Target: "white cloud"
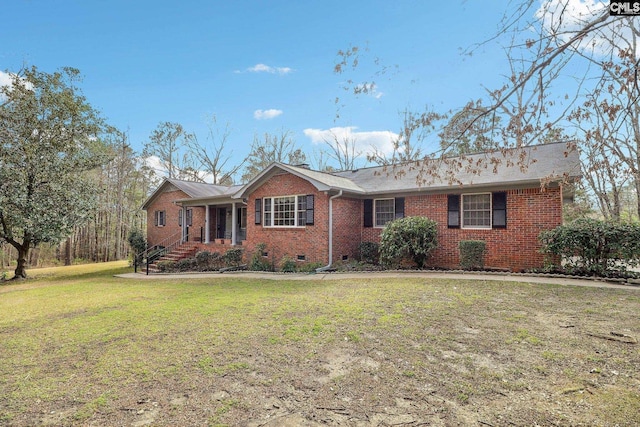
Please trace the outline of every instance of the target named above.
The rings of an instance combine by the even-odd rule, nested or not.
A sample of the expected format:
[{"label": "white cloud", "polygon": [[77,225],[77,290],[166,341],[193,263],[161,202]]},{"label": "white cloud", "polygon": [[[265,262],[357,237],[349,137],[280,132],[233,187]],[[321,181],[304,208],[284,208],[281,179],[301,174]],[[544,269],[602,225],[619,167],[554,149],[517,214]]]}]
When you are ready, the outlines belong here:
[{"label": "white cloud", "polygon": [[264,72],[272,74],[278,74],[283,75],[290,74],[294,70],[289,67],[274,67],[259,63],[254,66],[247,69],[246,71],[257,73]]},{"label": "white cloud", "polygon": [[0,86],[6,86],[10,85],[12,81],[11,76],[11,75],[2,71],[0,71]]},{"label": "white cloud", "polygon": [[[15,78],[15,74],[11,73],[7,73],[2,71],[0,71],[0,87],[5,86],[9,86],[13,85],[13,79]],[[33,90],[33,85],[29,82],[25,82],[24,78],[20,77],[20,80],[25,83],[25,87],[30,90]],[[4,99],[4,95],[0,95],[0,99]]]},{"label": "white cloud", "polygon": [[373,152],[375,148],[379,153],[390,154],[393,152],[393,141],[398,140],[398,134],[388,131],[355,131],[359,128],[352,126],[347,127],[334,127],[326,130],[309,128],[303,131],[306,136],[310,138],[312,143],[317,145],[334,141],[334,136],[338,141],[351,140],[355,141],[356,151],[360,151],[364,154]]},{"label": "white cloud", "polygon": [[142,159],[145,165],[146,166],[155,172],[158,177],[166,176],[168,172],[160,160],[158,156],[153,155]]},{"label": "white cloud", "polygon": [[258,120],[267,120],[272,119],[279,116],[283,114],[283,110],[273,109],[263,110],[259,109],[254,112],[254,118]]},{"label": "white cloud", "polygon": [[[582,28],[589,22],[608,11],[609,2],[605,2],[597,0],[543,0],[534,16],[540,21],[547,33],[552,34],[562,43],[569,41]],[[631,33],[630,29],[623,26],[619,23],[602,26],[599,30],[591,32],[589,36],[580,41],[579,48],[585,50],[600,54],[609,52],[614,45],[611,41],[619,40],[621,36],[630,39]]]}]

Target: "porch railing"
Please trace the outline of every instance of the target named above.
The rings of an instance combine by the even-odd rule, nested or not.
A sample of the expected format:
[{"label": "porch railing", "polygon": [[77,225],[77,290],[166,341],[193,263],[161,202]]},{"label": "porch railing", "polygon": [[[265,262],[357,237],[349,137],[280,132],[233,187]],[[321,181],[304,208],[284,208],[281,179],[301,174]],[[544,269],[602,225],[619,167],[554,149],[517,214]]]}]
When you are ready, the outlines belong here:
[{"label": "porch railing", "polygon": [[182,230],[177,233],[164,239],[157,244],[149,247],[143,252],[135,256],[134,263],[134,271],[137,272],[137,266],[140,264],[145,266],[147,276],[149,273],[149,265],[164,255],[170,252],[183,242]]}]

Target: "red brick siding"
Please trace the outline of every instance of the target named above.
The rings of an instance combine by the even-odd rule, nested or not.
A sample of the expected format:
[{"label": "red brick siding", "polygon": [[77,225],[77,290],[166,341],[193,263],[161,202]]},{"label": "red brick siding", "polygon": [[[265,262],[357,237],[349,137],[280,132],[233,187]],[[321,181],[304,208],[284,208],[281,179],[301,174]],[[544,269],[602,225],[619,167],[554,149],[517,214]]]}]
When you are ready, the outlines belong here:
[{"label": "red brick siding", "polygon": [[[426,216],[438,222],[438,245],[429,262],[431,266],[454,267],[459,266],[459,252],[458,245],[461,240],[477,239],[486,241],[488,250],[484,265],[516,271],[543,266],[544,260],[537,237],[542,230],[554,228],[562,223],[562,201],[560,188],[551,188],[544,191],[538,188],[507,191],[507,228],[486,230],[452,229],[447,228],[447,194],[405,196],[405,216]],[[328,216],[329,195],[319,191],[309,182],[293,175],[284,173],[270,177],[249,196],[247,206],[247,240],[243,244],[251,255],[258,243],[266,243],[270,258],[278,265],[285,255],[294,259],[303,254],[307,262],[328,263]],[[346,255],[350,260],[357,256],[358,245],[363,241],[379,241],[382,228],[363,228],[363,200],[340,197],[333,200],[333,263],[340,260]],[[261,224],[255,225],[255,202],[257,198],[314,194],[314,225],[297,228],[265,227]],[[173,204],[174,200],[187,197],[180,191],[166,191],[158,196],[148,208],[148,241],[155,245],[165,238],[179,232],[178,219],[179,206]],[[193,207],[192,239],[200,235],[200,227],[204,227],[205,207]],[[166,227],[155,227],[153,214],[157,210],[166,210]],[[211,208],[211,239],[215,239],[215,209]]]},{"label": "red brick siding", "polygon": [[[438,247],[433,253],[428,264],[433,266],[452,267],[459,267],[459,252],[458,245],[461,240],[486,240],[488,252],[485,257],[485,265],[489,267],[504,268],[517,271],[544,266],[544,256],[539,252],[540,246],[538,235],[542,230],[554,228],[562,223],[562,201],[560,188],[551,188],[544,191],[538,188],[507,191],[507,229],[474,230],[468,229],[448,229],[447,224],[447,194],[435,195],[413,196],[405,198],[405,216],[426,216],[438,222]],[[362,241],[380,241],[381,228],[362,228]]]},{"label": "red brick siding", "polygon": [[[249,196],[247,206],[247,235],[246,248],[251,252],[258,243],[266,243],[269,258],[278,265],[285,255],[295,259],[300,255],[305,255],[305,261],[326,263],[328,259],[328,196],[322,192],[318,192],[312,184],[305,180],[290,174],[282,174],[271,177]],[[271,197],[314,194],[314,225],[309,225],[305,227],[292,228],[264,227],[262,223],[255,225],[255,200],[265,197]]]},{"label": "red brick siding", "polygon": [[[179,225],[179,212],[182,208],[174,203],[175,200],[183,199],[188,197],[185,193],[179,190],[172,190],[170,189],[159,194],[147,208],[147,242],[151,246],[163,243],[165,244],[172,243],[165,240],[172,236],[179,240],[181,228]],[[193,207],[192,220],[192,225],[190,228],[191,241],[194,238],[200,239],[200,227],[204,227],[205,208],[201,207]],[[155,226],[155,212],[163,210],[166,212],[165,226]]]},{"label": "red brick siding", "polygon": [[205,241],[205,223],[206,211],[205,207],[188,207],[188,209],[192,209],[192,224],[189,228],[189,241]]},{"label": "red brick siding", "polygon": [[343,256],[347,256],[350,261],[358,256],[358,247],[360,243],[360,230],[362,227],[362,201],[357,199],[351,199],[340,197],[333,200],[333,262],[342,260]]}]

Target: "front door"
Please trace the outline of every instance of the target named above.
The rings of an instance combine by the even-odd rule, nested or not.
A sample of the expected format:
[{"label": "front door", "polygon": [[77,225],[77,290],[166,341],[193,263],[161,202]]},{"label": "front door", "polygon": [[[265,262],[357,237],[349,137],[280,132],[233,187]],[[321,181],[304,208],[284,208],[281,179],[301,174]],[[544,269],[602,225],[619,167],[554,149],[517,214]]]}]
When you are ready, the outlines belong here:
[{"label": "front door", "polygon": [[216,234],[216,238],[225,238],[226,230],[226,208],[218,208],[217,213],[217,220],[216,224],[217,228]]}]

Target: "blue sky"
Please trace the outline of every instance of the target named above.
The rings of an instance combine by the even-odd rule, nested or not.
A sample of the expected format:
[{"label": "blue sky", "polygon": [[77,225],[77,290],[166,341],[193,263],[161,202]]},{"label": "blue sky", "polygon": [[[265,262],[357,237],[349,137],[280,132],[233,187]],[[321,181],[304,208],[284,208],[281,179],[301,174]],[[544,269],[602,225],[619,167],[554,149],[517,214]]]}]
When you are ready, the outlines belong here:
[{"label": "blue sky", "polygon": [[[205,140],[207,118],[215,114],[219,125],[230,124],[229,148],[235,162],[245,158],[255,135],[289,131],[313,163],[312,153],[327,130],[350,128],[363,147],[402,127],[401,110],[422,110],[427,106],[439,112],[462,107],[467,102],[485,95],[484,87],[499,88],[506,68],[505,54],[497,41],[485,45],[469,57],[460,52],[494,35],[506,6],[504,1],[351,0],[293,1],[272,1],[54,0],[13,0],[1,6],[4,18],[1,29],[0,70],[13,72],[29,64],[49,73],[63,66],[78,67],[84,76],[82,88],[90,104],[99,109],[112,125],[129,132],[132,147],[139,150],[160,121],[178,122]],[[337,51],[354,45],[363,48],[358,68],[339,75],[332,70],[338,60]],[[348,78],[376,82],[375,94],[355,97],[340,89]],[[341,99],[340,119],[336,119],[336,97]],[[372,78],[385,65],[391,71]]]}]

